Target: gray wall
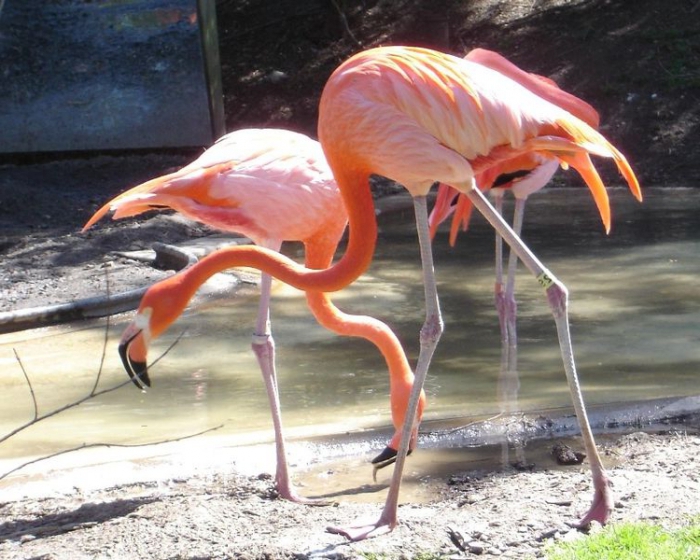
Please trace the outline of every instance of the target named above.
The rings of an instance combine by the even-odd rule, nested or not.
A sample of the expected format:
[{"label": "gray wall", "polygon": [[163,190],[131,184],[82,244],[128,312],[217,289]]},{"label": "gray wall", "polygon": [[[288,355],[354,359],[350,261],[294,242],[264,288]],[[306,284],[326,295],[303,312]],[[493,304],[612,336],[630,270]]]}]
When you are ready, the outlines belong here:
[{"label": "gray wall", "polygon": [[5,0],[0,17],[0,152],[21,152],[147,148],[209,145],[223,130],[222,111],[212,120],[211,106],[221,107],[220,81],[211,98],[210,87],[212,71],[206,72],[196,0]]}]

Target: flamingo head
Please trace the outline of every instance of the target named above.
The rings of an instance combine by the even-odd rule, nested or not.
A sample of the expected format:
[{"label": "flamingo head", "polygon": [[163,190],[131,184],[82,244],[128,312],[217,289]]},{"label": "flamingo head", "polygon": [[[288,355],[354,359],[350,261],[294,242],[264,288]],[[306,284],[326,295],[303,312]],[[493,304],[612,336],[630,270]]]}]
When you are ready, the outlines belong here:
[{"label": "flamingo head", "polygon": [[182,289],[181,280],[181,275],[174,275],[151,286],[144,295],[141,301],[135,317],[122,334],[119,345],[119,353],[126,371],[136,386],[142,390],[152,385],[148,374],[147,356],[150,343],[164,332],[181,314],[189,300],[190,293]]},{"label": "flamingo head", "polygon": [[148,370],[147,361],[148,343],[151,339],[150,332],[150,324],[151,309],[147,308],[145,311],[139,310],[135,318],[128,326],[125,330],[121,338],[118,349],[123,364],[126,371],[133,382],[139,389],[144,389],[151,386]]},{"label": "flamingo head", "polygon": [[[393,385],[391,394],[392,416],[393,422],[395,426],[395,432],[391,440],[382,452],[371,461],[374,469],[374,476],[376,480],[376,473],[381,469],[395,463],[401,441],[401,437],[404,423],[406,419],[405,415],[407,406],[413,386],[413,377],[411,374],[410,378],[405,379],[403,383],[396,383]],[[415,426],[411,433],[407,454],[410,455],[417,444],[418,428],[422,418],[426,400],[425,392],[421,391],[419,399]]]}]

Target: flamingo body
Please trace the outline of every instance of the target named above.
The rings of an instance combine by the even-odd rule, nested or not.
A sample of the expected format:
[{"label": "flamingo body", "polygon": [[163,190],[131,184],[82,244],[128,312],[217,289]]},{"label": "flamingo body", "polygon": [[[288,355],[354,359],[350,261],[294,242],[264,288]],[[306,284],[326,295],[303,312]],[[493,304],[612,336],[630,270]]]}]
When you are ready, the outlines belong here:
[{"label": "flamingo body", "polygon": [[[556,158],[548,157],[540,153],[530,152],[510,160],[505,160],[481,174],[476,181],[483,191],[493,189],[495,197],[501,197],[508,189],[516,199],[526,200],[529,195],[542,189],[556,172],[559,162]],[[569,112],[596,130],[599,125],[599,114],[592,106],[579,98],[559,88],[554,81],[542,76],[524,71],[496,52],[478,48],[469,52],[464,58],[497,71],[514,80],[537,95]],[[454,212],[449,241],[454,246],[460,225],[462,230],[467,230],[472,209],[467,197],[442,183],[439,187],[436,203],[430,216],[431,237],[435,235],[438,225]],[[610,218],[607,201],[596,197],[596,191],[592,189],[605,227],[609,231]],[[504,182],[498,186],[494,185],[500,177],[513,173],[520,174],[516,178]],[[641,192],[633,188],[634,195],[641,198]]]},{"label": "flamingo body", "polygon": [[[302,241],[306,248],[306,265],[312,268],[328,268],[347,223],[347,215],[337,186],[318,142],[298,133],[275,129],[244,129],[224,136],[196,160],[179,171],[148,181],[114,198],[97,211],[83,229],[88,228],[112,209],[114,219],[134,216],[153,209],[171,208],[191,218],[223,230],[248,235],[256,244],[278,251],[283,241]],[[146,362],[148,346],[178,318],[197,289],[212,275],[231,266],[227,260],[241,248],[236,247],[217,250],[189,268],[152,286],[143,297],[135,318],[123,333],[120,351],[126,370],[138,386],[150,384]],[[318,321],[338,334],[365,337],[382,351],[389,367],[392,418],[398,430],[381,457],[396,455],[406,406],[413,382],[413,374],[397,338],[385,324],[371,317],[345,314],[335,307],[327,294],[316,291],[307,293],[308,304]],[[270,329],[269,312],[271,277],[264,272],[261,281],[261,299],[252,346],[260,365],[270,402],[277,444],[277,485],[281,496],[294,501],[307,502],[296,493],[289,478],[281,420],[274,354],[274,342]],[[416,432],[411,435],[411,446],[415,445]]]},{"label": "flamingo body", "polygon": [[83,229],[89,228],[110,210],[114,211],[113,219],[131,217],[149,210],[166,207],[171,208],[190,218],[207,224],[215,228],[245,235],[258,245],[267,246],[269,242],[310,240],[318,234],[339,241],[348,222],[345,211],[330,212],[343,204],[319,143],[302,134],[280,129],[243,129],[224,136],[194,161],[180,170],[144,183],[114,198],[97,211]]},{"label": "flamingo body", "polygon": [[[638,185],[625,158],[597,132],[583,121],[496,70],[475,62],[423,49],[404,47],[387,47],[369,50],[354,56],[336,70],[326,86],[321,100],[320,115],[332,114],[342,120],[331,121],[320,117],[319,137],[335,174],[334,158],[341,158],[344,168],[356,167],[361,163],[372,162],[372,172],[387,176],[404,185],[414,196],[425,195],[436,180],[462,191],[468,190],[475,175],[520,155],[531,152],[546,153],[574,166],[582,172],[592,172],[591,162],[569,161],[574,154],[592,153],[613,158],[630,182],[635,194],[640,195]],[[599,204],[604,207],[608,199],[602,188]],[[333,145],[333,154],[328,153],[329,142]]]},{"label": "flamingo body", "polygon": [[[498,176],[509,166],[522,169],[520,160],[541,158],[577,169],[590,189],[607,231],[610,225],[610,209],[606,190],[589,156],[612,158],[636,197],[642,199],[639,184],[625,157],[588,123],[561,107],[531,84],[525,86],[509,75],[487,65],[420,48],[404,47],[381,47],[359,53],[340,65],[329,79],[321,96],[318,135],[349,210],[351,253],[355,228],[367,223],[366,189],[369,173],[380,174],[403,184],[414,198],[426,296],[426,319],[420,334],[421,350],[415,372],[415,383],[406,418],[412,418],[442,326],[433,268],[425,195],[436,180],[465,195],[514,249],[544,288],[557,325],[564,364],[573,399],[591,461],[595,491],[592,507],[582,521],[583,526],[594,519],[604,522],[614,507],[606,473],[596,452],[576,374],[568,325],[568,292],[523,243],[481,194],[478,178],[487,172]],[[407,447],[401,444],[390,491],[381,515],[376,522],[328,528],[354,541],[392,529],[397,523],[398,490]],[[549,91],[546,79],[535,79],[534,84]],[[404,425],[404,436],[411,427],[408,421]]]}]

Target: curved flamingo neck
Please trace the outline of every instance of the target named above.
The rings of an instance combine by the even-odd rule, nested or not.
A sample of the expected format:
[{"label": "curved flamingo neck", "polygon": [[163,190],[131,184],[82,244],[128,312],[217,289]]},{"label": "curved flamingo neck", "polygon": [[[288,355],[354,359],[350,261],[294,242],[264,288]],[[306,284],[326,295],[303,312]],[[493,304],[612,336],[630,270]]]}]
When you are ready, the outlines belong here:
[{"label": "curved flamingo neck", "polygon": [[206,256],[194,266],[179,273],[176,281],[183,285],[182,290],[188,293],[188,300],[207,279],[216,273],[229,268],[238,267],[253,267],[298,289],[304,290],[337,291],[345,287],[358,278],[370,266],[376,244],[377,228],[373,201],[369,186],[369,175],[362,177],[356,176],[349,196],[344,196],[345,202],[349,217],[349,239],[347,248],[341,259],[332,267],[319,270],[311,270],[274,251],[256,246],[240,246],[221,249]]},{"label": "curved flamingo neck", "polygon": [[[389,371],[392,420],[397,432],[392,441],[392,445],[397,446],[406,413],[406,409],[414,381],[414,375],[400,342],[394,333],[387,325],[373,317],[347,314],[336,307],[327,293],[309,290],[306,295],[308,305],[317,320],[321,325],[335,333],[340,335],[364,338],[375,345],[383,355]],[[329,266],[334,248],[325,246],[321,243],[305,243],[306,255],[306,266],[312,268],[323,268]],[[422,416],[425,398],[422,394],[419,409],[419,417]]]},{"label": "curved flamingo neck", "polygon": [[[364,338],[377,346],[382,353],[387,363],[392,383],[397,382],[412,383],[414,376],[400,342],[392,330],[384,323],[370,316],[354,315],[345,313],[336,307],[326,292],[310,291],[306,295],[309,306],[319,323],[337,334]],[[332,251],[329,255],[327,250],[319,250],[318,246],[310,243],[306,246],[306,266],[310,268],[323,268],[328,266],[332,257]]]}]

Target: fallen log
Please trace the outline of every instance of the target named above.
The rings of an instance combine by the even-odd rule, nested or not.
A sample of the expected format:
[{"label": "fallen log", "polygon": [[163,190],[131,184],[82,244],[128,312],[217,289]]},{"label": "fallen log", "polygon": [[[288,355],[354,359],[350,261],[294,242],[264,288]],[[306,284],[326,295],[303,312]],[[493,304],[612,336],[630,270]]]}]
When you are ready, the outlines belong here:
[{"label": "fallen log", "polygon": [[124,312],[136,309],[147,288],[145,287],[107,296],[97,296],[78,300],[71,302],[6,312],[0,312],[0,334],[53,325],[73,321],[97,318]]},{"label": "fallen log", "polygon": [[[137,308],[140,301],[148,287],[144,287],[116,294],[96,296],[77,300],[71,302],[5,312],[0,312],[0,334],[54,325],[67,322],[105,317],[133,310]],[[155,258],[151,264],[159,267],[178,271],[197,262],[197,257],[185,249],[161,243],[154,243]]]}]

